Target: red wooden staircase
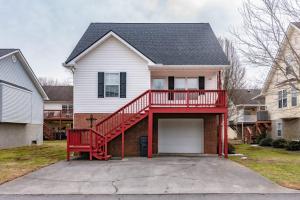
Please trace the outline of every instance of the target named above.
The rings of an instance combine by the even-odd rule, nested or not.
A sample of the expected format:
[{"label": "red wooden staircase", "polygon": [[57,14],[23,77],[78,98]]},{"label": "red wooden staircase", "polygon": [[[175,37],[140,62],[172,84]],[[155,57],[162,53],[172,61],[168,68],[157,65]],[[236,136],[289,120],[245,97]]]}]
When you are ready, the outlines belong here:
[{"label": "red wooden staircase", "polygon": [[125,131],[143,119],[148,116],[149,102],[149,91],[147,91],[142,94],[118,110],[100,122],[96,126],[96,131],[91,129],[68,129],[67,145],[68,161],[70,157],[70,152],[90,152],[90,161],[94,157],[101,160],[107,160],[112,156],[107,154],[107,146],[109,142],[118,136],[122,134],[124,135]]},{"label": "red wooden staircase", "polygon": [[[225,107],[226,103],[226,92],[222,90],[147,90],[139,96],[112,114],[107,117],[96,125],[96,130],[90,129],[69,129],[67,132],[67,159],[70,160],[70,152],[89,152],[90,160],[94,158],[102,160],[107,160],[112,156],[108,154],[107,146],[109,142],[120,135],[122,135],[122,141],[124,141],[124,137],[125,131],[139,122],[148,116],[149,109],[154,108],[173,108],[175,109],[179,107],[198,108],[204,108]],[[124,149],[124,142],[122,142],[122,149]]]}]

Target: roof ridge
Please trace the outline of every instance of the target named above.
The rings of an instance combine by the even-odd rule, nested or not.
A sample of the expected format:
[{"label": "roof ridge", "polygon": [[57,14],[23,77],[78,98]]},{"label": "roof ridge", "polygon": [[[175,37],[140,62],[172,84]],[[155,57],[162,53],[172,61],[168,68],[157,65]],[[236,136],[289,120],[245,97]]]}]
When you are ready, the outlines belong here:
[{"label": "roof ridge", "polygon": [[146,22],[140,22],[136,23],[132,22],[92,22],[89,24],[211,24],[207,22],[148,22],[150,23]]}]

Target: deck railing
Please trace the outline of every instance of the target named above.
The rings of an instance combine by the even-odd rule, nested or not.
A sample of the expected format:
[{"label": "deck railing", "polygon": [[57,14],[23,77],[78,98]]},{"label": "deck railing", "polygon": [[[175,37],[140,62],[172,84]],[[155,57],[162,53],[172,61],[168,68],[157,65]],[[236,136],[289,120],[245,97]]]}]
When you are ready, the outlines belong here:
[{"label": "deck railing", "polygon": [[55,120],[64,119],[68,119],[72,120],[73,116],[73,112],[72,110],[68,111],[56,110],[44,110],[44,119],[51,119]]},{"label": "deck railing", "polygon": [[226,105],[226,92],[223,90],[150,90],[151,102],[150,101],[151,106],[160,107],[158,106],[165,107],[217,107],[225,107]]},{"label": "deck railing", "polygon": [[146,109],[150,107],[226,107],[226,94],[225,90],[147,90],[139,96],[131,101],[127,104],[103,120],[96,125],[96,130],[100,133],[104,135],[119,127],[125,122],[129,120],[139,113],[145,112]]}]

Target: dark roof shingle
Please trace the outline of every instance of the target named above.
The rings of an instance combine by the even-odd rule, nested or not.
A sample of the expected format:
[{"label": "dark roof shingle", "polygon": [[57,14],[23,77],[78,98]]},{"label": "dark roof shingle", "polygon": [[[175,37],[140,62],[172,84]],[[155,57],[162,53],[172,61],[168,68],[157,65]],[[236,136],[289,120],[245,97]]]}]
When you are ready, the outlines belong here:
[{"label": "dark roof shingle", "polygon": [[18,50],[19,49],[0,49],[0,57],[5,56],[5,55]]},{"label": "dark roof shingle", "polygon": [[68,101],[72,102],[73,100],[73,86],[43,86],[43,88],[48,96],[50,101]]},{"label": "dark roof shingle", "polygon": [[300,29],[300,22],[292,22],[292,24],[293,24]]},{"label": "dark roof shingle", "polygon": [[69,62],[105,35],[111,31],[116,34],[156,64],[173,65],[228,65],[229,63],[211,27],[208,23],[92,23],[85,32],[68,58],[65,63]]},{"label": "dark roof shingle", "polygon": [[237,94],[235,98],[232,99],[234,104],[234,105],[251,104],[263,104],[265,103],[265,99],[261,97],[256,99],[252,99],[255,97],[259,95],[261,91],[260,89],[237,89],[234,91],[236,95]]}]

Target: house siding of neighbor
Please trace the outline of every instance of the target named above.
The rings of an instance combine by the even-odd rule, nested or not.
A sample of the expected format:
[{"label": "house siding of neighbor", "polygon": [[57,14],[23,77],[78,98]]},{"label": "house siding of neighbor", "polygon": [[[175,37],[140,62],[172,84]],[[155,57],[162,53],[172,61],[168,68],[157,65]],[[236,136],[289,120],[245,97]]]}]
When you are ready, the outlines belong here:
[{"label": "house siding of neighbor", "polygon": [[[284,138],[290,140],[300,140],[300,110],[299,91],[293,89],[291,85],[285,83],[289,76],[288,74],[287,79],[280,70],[276,70],[276,66],[273,66],[270,71],[264,85],[261,95],[266,97],[265,99],[270,118],[272,122],[272,129],[270,132],[272,138]],[[291,44],[297,52],[298,56],[300,52],[300,23],[291,23],[288,28],[287,34],[290,39]],[[286,40],[284,40],[279,51],[277,55],[278,57],[283,56],[288,57],[291,52],[288,48],[286,44]],[[280,106],[282,108],[279,108],[279,102],[280,100],[280,104],[284,104],[284,106]],[[299,83],[296,88],[300,88]],[[295,71],[297,71],[300,69],[296,68]],[[292,100],[293,102],[294,105],[292,105]]]},{"label": "house siding of neighbor", "polygon": [[16,49],[0,49],[0,124],[0,148],[14,147],[19,146],[30,145],[33,143],[41,144],[43,140],[42,134],[43,126],[43,100],[47,98],[47,97],[25,59],[20,51]]},{"label": "house siding of neighbor", "polygon": [[[214,104],[218,95],[209,99],[205,91],[217,94],[220,87],[220,72],[226,67],[230,65],[209,24],[143,24],[93,23],[89,27],[65,63],[64,66],[74,71],[74,128],[89,128],[91,123],[88,119],[92,115],[95,119],[93,129],[97,130],[96,125],[122,107],[150,89],[161,91],[180,90],[184,91],[191,90],[206,90],[202,93],[197,91],[189,102],[204,101]],[[127,130],[123,138],[120,134],[108,143],[108,152],[113,156],[137,156],[141,154],[139,141],[141,136],[149,136],[149,130],[153,129],[153,142],[149,142],[153,150],[150,154],[171,153],[199,153],[214,154],[218,153],[218,140],[217,125],[220,121],[220,115],[209,111],[202,111],[197,113],[189,111],[181,112],[159,113],[153,113],[153,126],[149,127],[149,117],[142,120]],[[166,94],[161,95],[157,94],[157,97],[153,97],[153,101],[165,100],[172,102],[184,100],[182,95],[174,93],[172,98]],[[186,129],[186,138],[182,131]],[[110,95],[116,93],[116,98]],[[122,138],[125,143],[122,148]]]},{"label": "house siding of neighbor", "polygon": [[49,99],[44,101],[44,122],[43,133],[44,139],[65,139],[66,135],[66,129],[73,127],[73,86],[43,86],[43,87]]},{"label": "house siding of neighbor", "polygon": [[235,138],[240,139],[244,142],[249,143],[253,143],[258,134],[259,134],[270,129],[270,125],[271,123],[269,119],[267,108],[264,97],[256,98],[261,93],[261,89],[236,89],[234,92],[235,96],[232,98],[231,115],[230,120],[230,124],[229,128],[236,132]]}]

